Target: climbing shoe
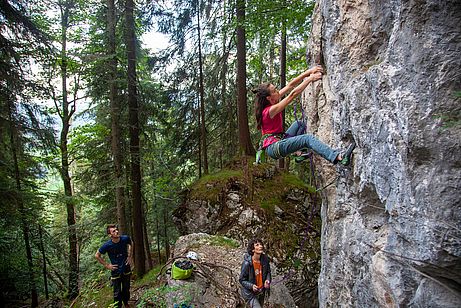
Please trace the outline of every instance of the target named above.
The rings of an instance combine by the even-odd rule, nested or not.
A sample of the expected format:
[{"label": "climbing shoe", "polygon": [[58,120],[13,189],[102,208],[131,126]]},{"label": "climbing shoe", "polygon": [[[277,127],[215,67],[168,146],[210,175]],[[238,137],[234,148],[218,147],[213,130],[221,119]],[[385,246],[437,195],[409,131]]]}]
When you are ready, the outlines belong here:
[{"label": "climbing shoe", "polygon": [[352,153],[356,146],[356,145],[355,141],[352,141],[352,142],[348,147],[344,153],[342,153],[342,159],[338,162],[344,166],[346,166],[350,165],[351,161]]},{"label": "climbing shoe", "polygon": [[295,159],[295,161],[296,163],[300,163],[310,158],[311,154],[311,152],[302,152],[301,154],[296,156]]}]

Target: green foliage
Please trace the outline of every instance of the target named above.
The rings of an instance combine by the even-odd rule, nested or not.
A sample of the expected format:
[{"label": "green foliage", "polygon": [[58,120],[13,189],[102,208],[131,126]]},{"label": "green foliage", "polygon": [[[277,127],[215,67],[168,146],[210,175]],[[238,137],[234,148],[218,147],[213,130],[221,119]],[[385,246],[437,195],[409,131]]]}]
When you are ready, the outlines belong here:
[{"label": "green foliage", "polygon": [[224,236],[222,236],[215,235],[211,237],[209,244],[213,245],[214,246],[219,246],[233,248],[238,248],[240,245],[236,240],[228,238]]},{"label": "green foliage", "polygon": [[152,285],[157,283],[157,276],[163,266],[163,264],[161,264],[156,266],[144,275],[141,279],[136,281],[133,285],[134,288],[147,285]]},{"label": "green foliage", "polygon": [[[68,231],[65,203],[71,201],[76,210],[80,273],[83,286],[79,307],[108,307],[112,301],[112,291],[108,283],[108,274],[94,259],[95,250],[108,238],[104,232],[104,224],[115,221],[114,172],[111,150],[111,121],[108,93],[109,79],[106,29],[106,7],[102,2],[75,0],[57,2],[32,0],[14,3],[20,15],[14,22],[2,15],[8,34],[0,55],[0,68],[3,78],[0,86],[0,143],[0,191],[2,199],[0,225],[0,273],[9,290],[23,296],[29,293],[25,248],[21,225],[24,221],[29,225],[35,276],[39,293],[43,295],[42,261],[37,229],[42,224],[51,296],[59,297],[65,294],[68,282]],[[138,98],[140,106],[141,156],[143,193],[149,239],[163,250],[179,236],[170,214],[180,202],[179,192],[195,181],[191,195],[216,202],[229,180],[234,178],[246,183],[248,179],[241,170],[225,171],[224,166],[236,155],[237,129],[235,98],[235,43],[233,33],[235,29],[234,1],[209,1],[205,3],[186,1],[172,3],[152,1],[137,12],[136,21],[138,37],[157,20],[159,29],[170,34],[174,47],[152,55],[138,45]],[[254,85],[265,79],[278,79],[278,44],[283,22],[287,23],[289,76],[305,69],[306,39],[309,32],[312,1],[278,1],[259,0],[248,2],[246,27],[247,31],[248,79]],[[56,167],[60,165],[57,129],[58,112],[50,102],[60,105],[63,97],[58,80],[62,64],[66,66],[69,85],[68,100],[78,106],[70,128],[69,141],[73,195],[70,200],[63,194],[62,180]],[[128,163],[128,111],[126,105],[126,54],[124,38],[123,2],[117,2],[116,46],[118,99],[122,103],[117,117],[121,127],[120,144],[123,155],[124,183],[128,202],[130,189]],[[211,174],[196,181],[199,147],[197,107],[197,60],[196,19],[198,13],[201,18],[203,63],[205,89],[207,141]],[[255,180],[256,199],[244,201],[272,211],[290,187],[307,188],[290,176],[282,175],[265,189]],[[67,55],[60,54],[62,27],[61,13],[69,12],[67,27]],[[12,148],[17,150],[21,189],[17,187]],[[215,237],[212,244],[236,247],[237,243],[223,237]],[[154,269],[137,284],[149,284],[158,269]],[[23,218],[18,211],[18,200],[22,201],[25,209]],[[45,43],[38,31],[42,31],[50,41]],[[127,206],[127,220],[132,215]],[[252,131],[255,140],[259,132]],[[167,291],[159,289],[159,296]],[[14,144],[9,141],[13,134]]]},{"label": "green foliage", "polygon": [[220,193],[222,192],[226,185],[229,179],[234,178],[241,178],[243,175],[242,171],[230,170],[222,170],[222,171],[204,176],[194,183],[192,187],[191,196],[193,198],[204,200],[217,201]]},{"label": "green foliage", "polygon": [[146,290],[142,295],[137,305],[138,308],[141,308],[153,305],[156,307],[167,307],[167,296],[171,296],[171,294],[180,294],[173,296],[173,303],[184,303],[189,304],[192,300],[197,292],[189,283],[185,285],[173,286],[163,286]]},{"label": "green foliage", "polygon": [[[114,304],[113,301],[113,289],[111,285],[107,275],[103,275],[104,277],[100,277],[86,282],[80,291],[80,297],[76,303],[75,307],[79,308],[90,307],[110,307]],[[105,277],[105,280],[100,279]]]},{"label": "green foliage", "polygon": [[274,214],[275,207],[283,202],[279,195],[277,196],[272,198],[266,197],[261,200],[261,205],[260,203],[261,208],[262,208],[268,211],[268,213]]}]

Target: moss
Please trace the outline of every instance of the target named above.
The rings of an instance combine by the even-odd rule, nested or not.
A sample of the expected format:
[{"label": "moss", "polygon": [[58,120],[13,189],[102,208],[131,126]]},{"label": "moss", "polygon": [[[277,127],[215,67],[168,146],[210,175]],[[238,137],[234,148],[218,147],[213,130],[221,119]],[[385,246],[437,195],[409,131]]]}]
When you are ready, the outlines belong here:
[{"label": "moss", "polygon": [[141,296],[137,305],[137,307],[167,307],[167,298],[172,296],[173,301],[178,302],[189,304],[192,300],[199,292],[189,284],[184,285],[170,286],[167,285],[149,289],[145,290]]},{"label": "moss", "polygon": [[195,249],[199,250],[198,249],[205,245],[217,246],[233,248],[237,248],[241,245],[235,240],[224,236],[218,235],[210,235],[210,236],[200,240],[199,242],[195,242],[187,248],[194,250]]},{"label": "moss", "polygon": [[235,240],[228,238],[224,236],[212,236],[210,239],[209,243],[214,246],[219,246],[233,248],[237,248],[240,246],[238,242]]},{"label": "moss", "polygon": [[276,196],[272,198],[264,198],[260,201],[260,205],[263,209],[267,210],[269,214],[274,214],[275,212],[275,206],[279,205],[282,203],[282,199],[278,196]]},{"label": "moss", "polygon": [[212,201],[218,201],[220,194],[226,186],[228,181],[233,178],[242,178],[243,176],[242,171],[230,170],[223,170],[214,174],[206,175],[202,177],[193,184],[191,188],[191,198],[194,199]]},{"label": "moss", "polygon": [[300,178],[293,174],[285,172],[276,171],[272,178],[266,175],[274,173],[273,165],[269,164],[264,164],[254,165],[250,163],[246,166],[236,163],[234,167],[240,170],[226,169],[216,173],[204,176],[198,180],[191,186],[190,195],[190,199],[195,200],[203,200],[211,202],[219,202],[222,192],[225,191],[230,180],[242,182],[248,184],[249,180],[245,174],[244,170],[248,170],[251,176],[253,196],[244,196],[245,202],[250,205],[258,205],[262,208],[269,211],[269,213],[273,213],[275,206],[281,204],[288,192],[297,189],[309,193],[315,193],[315,188],[303,182]]},{"label": "moss", "polygon": [[255,203],[260,205],[260,207],[266,210],[269,215],[273,215],[276,205],[286,210],[289,205],[286,201],[284,201],[287,195],[290,191],[297,190],[303,191],[306,193],[315,192],[315,189],[306,184],[295,175],[284,172],[275,175],[272,179],[265,179],[257,184],[256,185],[254,197],[253,199]]},{"label": "moss", "polygon": [[156,278],[158,274],[163,266],[163,263],[162,265],[158,265],[156,266],[143,276],[140,280],[136,280],[133,284],[133,285],[135,288],[139,286],[148,285],[153,283],[151,282],[156,282]]},{"label": "moss", "polygon": [[382,63],[384,61],[381,59],[376,59],[374,60],[373,60],[369,62],[364,64],[362,68],[362,69],[364,72],[368,71],[371,67],[376,66]]},{"label": "moss", "polygon": [[290,188],[296,188],[303,189],[307,188],[307,184],[304,183],[300,178],[293,174],[287,173],[282,173],[281,176],[282,181],[286,183]]}]

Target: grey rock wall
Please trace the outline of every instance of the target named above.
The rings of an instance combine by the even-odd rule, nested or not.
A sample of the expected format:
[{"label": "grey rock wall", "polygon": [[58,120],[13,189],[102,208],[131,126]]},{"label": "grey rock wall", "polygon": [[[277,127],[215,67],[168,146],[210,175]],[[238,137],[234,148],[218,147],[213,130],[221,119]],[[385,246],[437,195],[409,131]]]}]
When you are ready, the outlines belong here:
[{"label": "grey rock wall", "polygon": [[319,283],[319,299],[321,307],[461,307],[461,100],[454,95],[461,90],[461,0],[411,0],[407,1],[319,0],[316,7],[308,56],[310,64],[321,63],[327,71],[323,79],[304,92],[304,107],[307,112],[311,132],[334,147],[343,147],[353,139],[358,143],[351,170],[338,170],[322,161],[318,161],[325,184],[340,174],[335,187],[326,189],[322,209],[322,267]]}]

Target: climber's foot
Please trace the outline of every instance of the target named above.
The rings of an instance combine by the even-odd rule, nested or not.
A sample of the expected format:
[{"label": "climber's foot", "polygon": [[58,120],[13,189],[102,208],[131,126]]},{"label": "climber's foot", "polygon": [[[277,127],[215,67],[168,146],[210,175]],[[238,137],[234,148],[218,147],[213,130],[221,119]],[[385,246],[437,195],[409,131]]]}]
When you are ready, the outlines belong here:
[{"label": "climber's foot", "polygon": [[295,161],[296,163],[300,163],[306,160],[311,156],[311,152],[297,151],[301,153],[297,154],[299,153],[296,153]]},{"label": "climber's foot", "polygon": [[355,141],[352,141],[352,142],[344,152],[339,155],[338,156],[338,161],[341,165],[346,166],[350,165],[351,161],[352,153],[356,146],[356,145]]}]

